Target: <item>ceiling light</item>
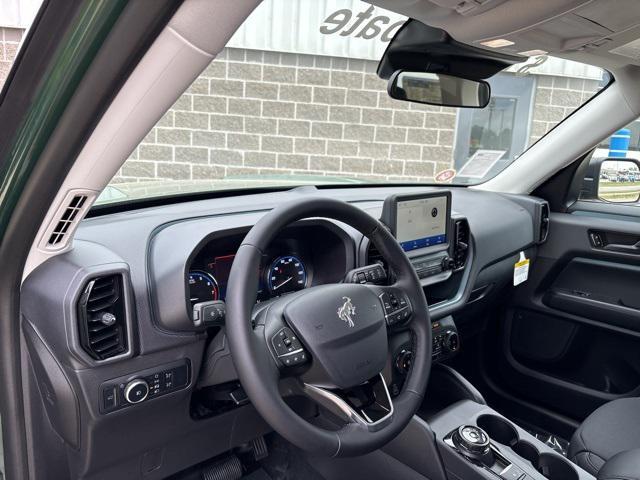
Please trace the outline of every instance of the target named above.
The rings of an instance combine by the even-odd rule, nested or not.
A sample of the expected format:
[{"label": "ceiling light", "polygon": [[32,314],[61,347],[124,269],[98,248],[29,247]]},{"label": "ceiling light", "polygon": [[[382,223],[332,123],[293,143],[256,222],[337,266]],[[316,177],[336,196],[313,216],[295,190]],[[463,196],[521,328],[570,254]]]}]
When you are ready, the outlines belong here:
[{"label": "ceiling light", "polygon": [[526,51],[521,52],[518,52],[519,55],[531,57],[536,56],[547,55],[548,53],[547,51],[536,49],[532,50]]},{"label": "ceiling light", "polygon": [[483,41],[485,42],[480,42],[481,45],[492,48],[500,48],[512,45],[515,43],[511,41],[506,39],[493,39],[495,40]]}]

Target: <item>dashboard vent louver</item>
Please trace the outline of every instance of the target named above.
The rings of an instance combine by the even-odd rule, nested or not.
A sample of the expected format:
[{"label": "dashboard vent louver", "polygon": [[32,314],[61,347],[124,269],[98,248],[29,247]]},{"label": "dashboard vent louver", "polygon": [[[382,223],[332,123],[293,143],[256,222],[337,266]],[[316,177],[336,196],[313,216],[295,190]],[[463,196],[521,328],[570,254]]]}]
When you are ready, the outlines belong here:
[{"label": "dashboard vent louver", "polygon": [[469,227],[466,220],[455,220],[454,237],[454,247],[453,251],[454,269],[455,271],[464,267],[466,262],[469,245]]},{"label": "dashboard vent louver", "polygon": [[540,217],[539,243],[545,242],[547,238],[549,233],[550,221],[550,214],[549,205],[546,203],[541,204]]},{"label": "dashboard vent louver", "polygon": [[48,241],[48,245],[52,246],[56,246],[61,243],[78,217],[78,215],[87,200],[87,195],[75,195],[64,210],[59,220],[50,235]]},{"label": "dashboard vent louver", "polygon": [[111,274],[95,278],[88,282],[78,303],[78,310],[80,341],[82,348],[93,358],[97,360],[104,360],[121,354],[127,351],[127,329],[125,300],[123,294],[123,274]]},{"label": "dashboard vent louver", "polygon": [[81,190],[75,189],[67,192],[63,200],[57,206],[55,211],[51,216],[46,229],[39,237],[39,248],[44,251],[55,252],[61,251],[68,247],[71,239],[79,223],[84,217],[96,197],[96,192],[89,190]]}]

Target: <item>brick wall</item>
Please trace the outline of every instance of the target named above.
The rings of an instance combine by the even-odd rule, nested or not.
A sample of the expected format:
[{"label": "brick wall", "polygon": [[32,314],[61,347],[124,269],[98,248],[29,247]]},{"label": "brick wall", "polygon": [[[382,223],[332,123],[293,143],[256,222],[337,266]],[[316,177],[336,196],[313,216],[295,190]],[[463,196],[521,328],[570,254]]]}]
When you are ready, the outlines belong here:
[{"label": "brick wall", "polygon": [[[373,61],[237,49],[228,48],[219,55],[145,138],[116,175],[114,183],[147,181],[161,179],[216,179],[228,176],[301,174],[356,177],[378,180],[403,180],[430,181],[435,173],[452,166],[457,114],[455,109],[427,106],[393,100],[386,94],[386,82],[375,75],[377,62]],[[531,144],[597,91],[598,81],[561,77],[537,76],[529,134]],[[6,78],[23,33],[20,29],[0,28],[0,88]]]},{"label": "brick wall", "polygon": [[392,179],[400,177],[418,179],[427,178],[450,164],[456,116],[455,111],[391,100],[386,93],[386,83],[375,75],[376,62],[291,54],[226,49],[204,72],[149,134],[120,171],[118,181],[159,178],[187,179],[192,178],[217,178],[232,175],[299,173]]},{"label": "brick wall", "polygon": [[558,123],[568,116],[571,112],[584,103],[596,93],[599,88],[599,82],[595,80],[550,76],[538,76],[537,81],[537,87],[535,92],[530,139],[530,144],[534,143]]},{"label": "brick wall", "polygon": [[[451,167],[457,117],[455,109],[412,104],[391,99],[386,92],[386,82],[375,75],[376,62],[361,60],[235,49],[225,49],[177,102],[132,154],[116,177],[115,182],[132,182],[159,179],[212,179],[238,175],[305,174],[354,177],[381,180],[405,180],[430,181],[435,172]],[[596,82],[558,77],[538,77],[542,87],[537,90],[532,114],[531,141],[536,140],[588,97],[595,90]]]},{"label": "brick wall", "polygon": [[20,41],[22,37],[23,31],[22,29],[4,27],[0,27],[0,89],[1,89],[7,77],[12,64],[15,58]]}]

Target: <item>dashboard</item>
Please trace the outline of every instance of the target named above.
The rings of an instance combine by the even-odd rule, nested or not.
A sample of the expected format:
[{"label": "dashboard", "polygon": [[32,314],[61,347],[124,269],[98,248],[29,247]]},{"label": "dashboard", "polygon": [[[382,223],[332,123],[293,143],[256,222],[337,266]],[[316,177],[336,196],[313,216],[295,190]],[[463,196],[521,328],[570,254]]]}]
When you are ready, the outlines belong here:
[{"label": "dashboard", "polygon": [[[108,456],[120,458],[119,465],[137,472],[151,457],[161,463],[150,467],[158,479],[270,431],[242,394],[222,324],[211,326],[193,321],[194,305],[212,303],[223,307],[230,269],[242,239],[261,217],[278,205],[312,194],[344,200],[377,218],[383,218],[389,197],[398,197],[403,246],[423,285],[433,326],[435,352],[444,358],[465,344],[455,333],[456,324],[477,322],[474,308],[508,286],[521,251],[532,259],[544,237],[546,203],[533,197],[504,195],[461,188],[375,187],[319,190],[307,187],[286,191],[185,202],[89,218],[81,222],[70,251],[49,259],[23,281],[21,300],[25,342],[34,377],[33,395],[42,395],[42,409],[29,414],[45,421],[65,447],[74,455],[78,477],[113,478],[124,474],[105,471]],[[260,304],[267,309],[270,299],[319,285],[348,281],[369,283],[389,281],[393,274],[369,240],[351,227],[331,219],[305,219],[282,230],[263,255],[257,276]],[[408,339],[400,321],[389,330],[389,388],[392,394],[402,382],[402,372],[411,361]],[[297,403],[294,407],[313,416],[317,410]],[[410,222],[418,214],[427,219],[427,226]],[[122,442],[134,429],[136,442]],[[429,202],[410,203],[415,196]],[[398,228],[388,219],[389,229]]]}]

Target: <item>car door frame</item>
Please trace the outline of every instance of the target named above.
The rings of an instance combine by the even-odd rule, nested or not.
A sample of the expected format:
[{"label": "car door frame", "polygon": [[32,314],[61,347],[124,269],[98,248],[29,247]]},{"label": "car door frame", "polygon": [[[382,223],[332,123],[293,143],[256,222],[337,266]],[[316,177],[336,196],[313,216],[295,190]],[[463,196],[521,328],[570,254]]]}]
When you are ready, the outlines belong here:
[{"label": "car door frame", "polygon": [[[42,401],[37,392],[38,386],[28,382],[29,372],[28,360],[21,344],[20,317],[20,288],[25,261],[40,225],[81,148],[109,103],[148,47],[164,27],[181,2],[177,0],[127,2],[120,0],[114,2],[45,0],[23,42],[0,96],[0,124],[4,126],[0,134],[0,264],[4,267],[0,280],[0,380],[4,383],[0,393],[0,403],[6,478],[33,478],[35,470],[46,472],[50,464],[33,460],[39,438],[29,430],[28,410],[25,402]],[[56,462],[55,453],[42,448],[38,455],[49,456],[52,464]]]}]

